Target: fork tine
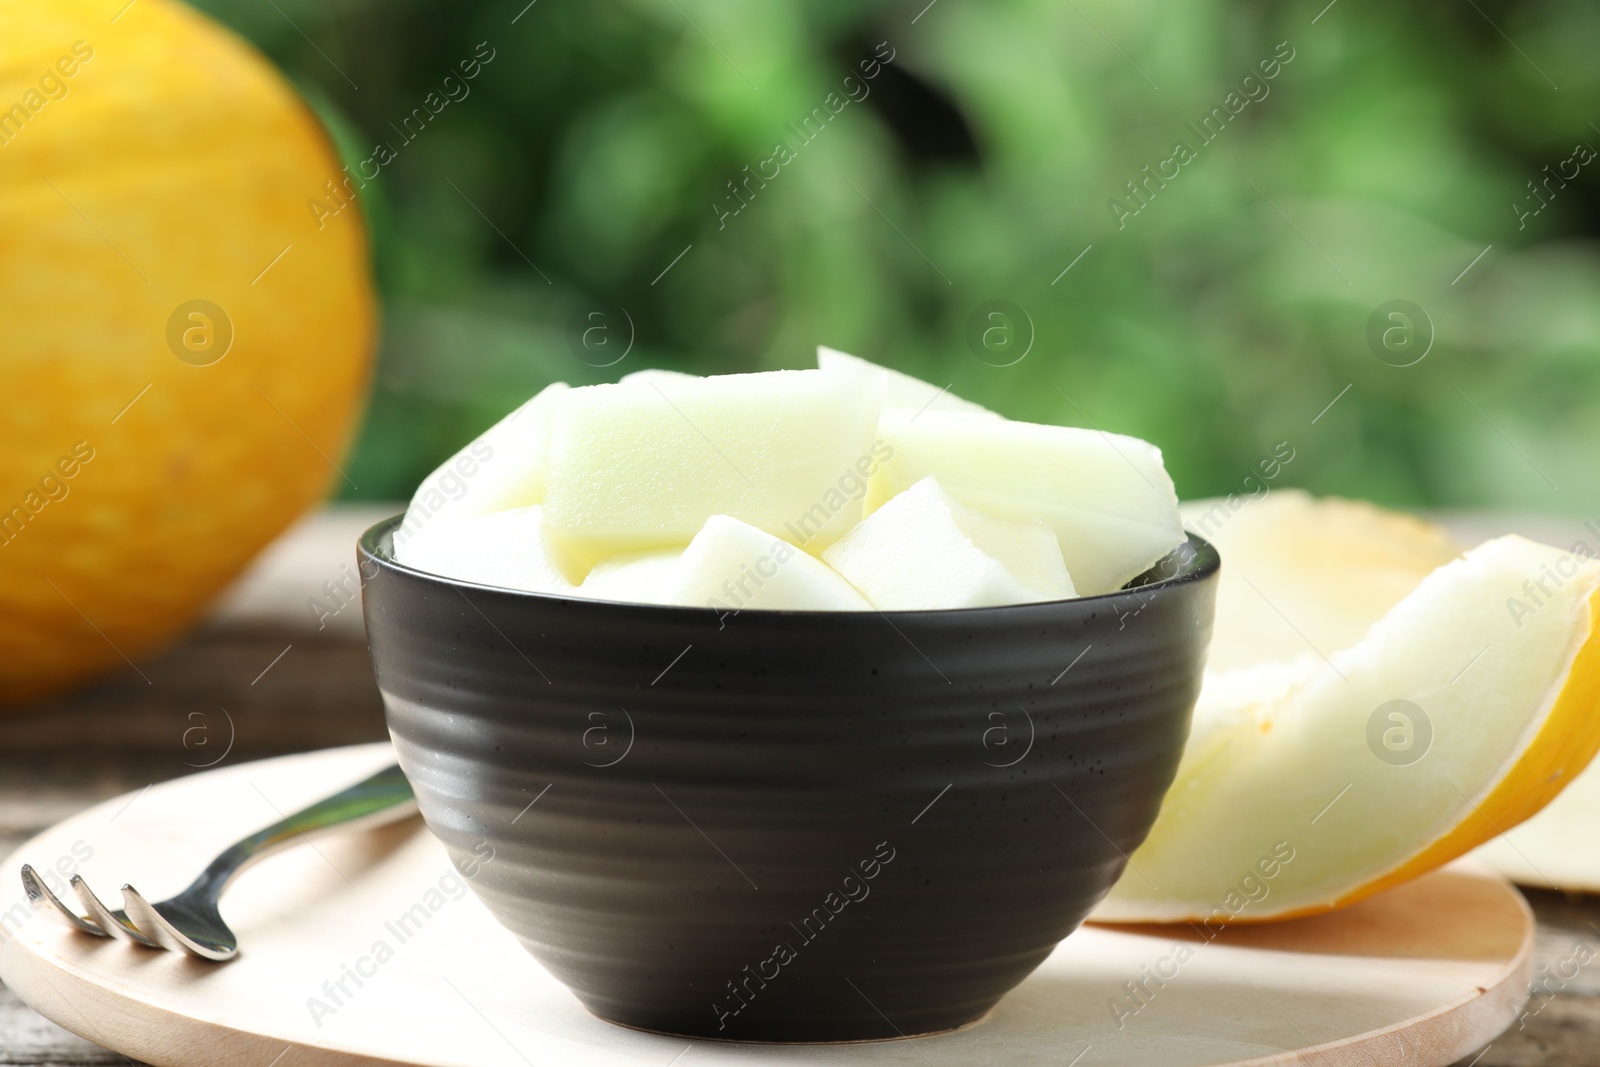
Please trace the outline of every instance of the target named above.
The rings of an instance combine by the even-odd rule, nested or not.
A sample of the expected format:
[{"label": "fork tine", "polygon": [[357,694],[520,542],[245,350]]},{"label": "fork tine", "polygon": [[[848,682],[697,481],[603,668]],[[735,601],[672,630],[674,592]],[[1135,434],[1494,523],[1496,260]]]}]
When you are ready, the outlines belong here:
[{"label": "fork tine", "polygon": [[122,888],[124,909],[131,925],[165,949],[178,950],[183,947],[181,943],[173,940],[171,927],[133,886],[125,884]]},{"label": "fork tine", "polygon": [[[186,933],[164,915],[131,885],[123,885],[123,893],[126,913],[136,927],[158,941],[168,950],[181,951],[215,962],[222,962],[233,958],[238,951],[235,946],[206,938],[197,940],[198,930]],[[176,901],[167,901],[168,906]]]},{"label": "fork tine", "polygon": [[51,904],[56,914],[78,931],[100,937],[112,936],[100,927],[82,918],[73,910],[67,907],[39,877],[36,871],[28,864],[23,864],[21,871],[21,876],[26,895],[36,905]]},{"label": "fork tine", "polygon": [[118,916],[105,907],[80,875],[73,875],[71,885],[91,918],[112,935],[147,947],[156,948],[162,947],[131,925],[124,916]]}]

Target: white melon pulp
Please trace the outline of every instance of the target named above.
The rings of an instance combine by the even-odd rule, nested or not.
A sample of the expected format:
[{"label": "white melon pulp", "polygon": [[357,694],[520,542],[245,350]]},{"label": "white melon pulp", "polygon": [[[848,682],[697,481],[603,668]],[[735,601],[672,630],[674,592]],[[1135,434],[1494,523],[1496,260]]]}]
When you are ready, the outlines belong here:
[{"label": "white melon pulp", "polygon": [[557,569],[544,548],[540,506],[529,506],[478,516],[440,519],[419,527],[406,539],[395,538],[395,558],[406,566],[456,580],[537,592],[571,594],[572,587]]},{"label": "white melon pulp", "polygon": [[977,404],[959,397],[930,383],[844,352],[823,346],[817,346],[817,361],[819,369],[830,372],[856,375],[881,387],[883,407],[887,410],[902,410],[912,414],[924,411],[962,412],[1000,418],[996,414]]},{"label": "white melon pulp", "polygon": [[921,610],[993,606],[1073,597],[1075,592],[1053,530],[1042,522],[996,519],[967,508],[949,497],[931,476],[896,496],[823,552],[823,558],[880,610]]},{"label": "white melon pulp", "polygon": [[[1351,648],[1209,676],[1197,708],[1191,737],[1155,825],[1095,917],[1103,921],[1260,920],[1313,912],[1352,902],[1446,862],[1539,810],[1592,757],[1600,740],[1600,639],[1592,632],[1600,565],[1513,536],[1488,542],[1430,574]],[[1526,612],[1529,583],[1547,579],[1538,607]]]},{"label": "white melon pulp", "polygon": [[1089,430],[1025,423],[968,414],[928,411],[914,418],[905,412],[885,411],[878,432],[891,454],[879,467],[868,490],[868,513],[930,475],[958,502],[994,517],[1024,521],[1042,520],[1055,531],[1065,565],[1080,596],[1114,591],[1155,564],[1185,540],[1174,488],[1157,447],[1135,438]]},{"label": "white melon pulp", "polygon": [[1332,498],[1314,499],[1299,489],[1279,489],[1254,499],[1242,497],[1186,502],[1180,508],[1186,527],[1210,541],[1225,560],[1218,585],[1214,634],[1208,657],[1208,669],[1224,670],[1320,652],[1328,655],[1356,644],[1370,627],[1431,573],[1460,554],[1459,546],[1442,530],[1422,520],[1361,502]]},{"label": "white melon pulp", "polygon": [[661,587],[662,602],[734,612],[750,609],[813,611],[847,611],[870,610],[871,606],[846,580],[821,561],[772,534],[726,515],[712,515],[682,554]]},{"label": "white melon pulp", "polygon": [[576,590],[579,596],[597,599],[654,604],[667,603],[663,596],[665,584],[675,572],[683,554],[682,549],[668,549],[611,558],[596,564]]},{"label": "white melon pulp", "polygon": [[818,552],[861,518],[862,474],[873,462],[880,396],[852,376],[812,371],[779,371],[678,380],[650,379],[572,389],[555,408],[550,439],[544,516],[548,542],[564,572],[576,580],[602,558],[688,543],[712,515],[728,515]]},{"label": "white melon pulp", "polygon": [[401,528],[407,533],[435,520],[473,516],[543,503],[545,487],[546,451],[549,438],[551,408],[569,388],[565,383],[553,383],[469,443],[423,480],[414,494]]},{"label": "white melon pulp", "polygon": [[619,384],[634,382],[649,382],[668,383],[694,379],[698,376],[683,372],[662,368],[646,368],[625,375],[619,380]]}]

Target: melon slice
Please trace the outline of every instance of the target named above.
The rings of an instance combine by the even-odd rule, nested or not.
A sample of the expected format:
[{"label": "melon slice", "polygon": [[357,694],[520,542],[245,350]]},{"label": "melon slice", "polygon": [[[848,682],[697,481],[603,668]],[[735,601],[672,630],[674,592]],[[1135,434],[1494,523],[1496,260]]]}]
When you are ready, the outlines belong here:
[{"label": "melon slice", "polygon": [[872,460],[880,397],[853,376],[811,371],[783,371],[674,380],[650,379],[572,389],[555,408],[551,432],[544,518],[549,546],[565,573],[576,581],[602,558],[689,543],[712,515],[728,515],[818,552],[856,522],[863,512],[857,467]]},{"label": "melon slice", "polygon": [[879,467],[869,487],[867,506],[869,513],[925,477],[934,476],[949,495],[966,506],[998,518],[1044,522],[1056,532],[1062,557],[1080,596],[1112,592],[1145,571],[1185,541],[1174,488],[1157,447],[1136,438],[1090,430],[1033,424],[959,413],[928,411],[914,418],[903,412],[885,411],[878,432],[891,454]]},{"label": "melon slice", "polygon": [[480,435],[424,479],[413,496],[401,527],[406,530],[439,519],[470,517],[544,502],[546,457],[552,407],[569,388],[565,383],[553,383]]},{"label": "melon slice", "polygon": [[1513,536],[1486,543],[1430,574],[1350,648],[1211,675],[1197,707],[1192,735],[1154,828],[1094,917],[1102,921],[1256,921],[1314,913],[1351,903],[1448,862],[1541,809],[1589,762],[1600,742],[1600,564]]},{"label": "melon slice", "polygon": [[480,584],[547,593],[569,594],[574,590],[557,569],[544,548],[540,506],[529,506],[485,515],[433,520],[402,539],[397,531],[394,556],[401,564],[448,578]]},{"label": "melon slice", "polygon": [[1254,499],[1238,496],[1184,503],[1180,509],[1186,527],[1215,545],[1225,562],[1218,587],[1214,633],[1207,667],[1222,670],[1293,658],[1318,650],[1327,655],[1356,644],[1370,628],[1433,571],[1457,556],[1461,550],[1444,530],[1422,520],[1365,503],[1334,498],[1315,499],[1300,489],[1279,489]]},{"label": "melon slice", "polygon": [[723,514],[710,517],[683,553],[661,588],[662,602],[734,612],[746,609],[857,611],[872,608],[864,597],[826,564],[772,534]]},{"label": "melon slice", "polygon": [[669,549],[607,559],[594,566],[577,590],[577,595],[595,599],[654,604],[666,603],[662,592],[665,584],[675,571],[684,551],[680,549]]},{"label": "melon slice", "polygon": [[893,498],[823,552],[823,558],[880,610],[921,610],[992,606],[1072,597],[1076,594],[1053,530],[1042,522],[995,519],[957,503],[929,476]]},{"label": "melon slice", "polygon": [[826,346],[817,346],[817,363],[820,370],[855,375],[872,384],[868,387],[882,388],[882,403],[885,410],[901,410],[913,415],[923,411],[962,412],[1000,418],[996,414],[979,405],[956,396],[945,389],[903,373]]}]

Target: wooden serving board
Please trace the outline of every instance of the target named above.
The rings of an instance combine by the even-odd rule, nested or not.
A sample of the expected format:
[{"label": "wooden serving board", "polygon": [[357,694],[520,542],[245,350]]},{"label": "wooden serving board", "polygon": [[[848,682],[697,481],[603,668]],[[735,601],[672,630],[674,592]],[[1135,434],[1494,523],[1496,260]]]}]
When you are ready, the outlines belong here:
[{"label": "wooden serving board", "polygon": [[16,873],[21,864],[83,875],[105,897],[127,880],[158,898],[176,891],[208,857],[242,833],[363,776],[392,759],[381,743],[222,768],[112,800],[68,819],[28,842],[0,868],[0,977],[34,1008],[63,1026],[124,1054],[159,1065],[254,1064],[269,1067],[399,1064],[435,1067],[516,1067],[529,1064],[637,1065],[886,1063],[940,1067],[977,1063],[1167,1067],[1231,1064],[1448,1064],[1487,1043],[1518,1016],[1527,987],[1534,922],[1518,893],[1481,868],[1456,865],[1334,915],[1222,932],[1212,940],[1188,928],[1087,927],[1072,936],[985,1020],[960,1032],[906,1041],[837,1045],[758,1046],[691,1040],[632,1031],[595,1019],[504,932],[461,884],[441,848],[415,820],[370,833],[328,838],[273,858],[243,874],[223,902],[244,951],[225,966],[72,933],[52,916],[29,910]]}]

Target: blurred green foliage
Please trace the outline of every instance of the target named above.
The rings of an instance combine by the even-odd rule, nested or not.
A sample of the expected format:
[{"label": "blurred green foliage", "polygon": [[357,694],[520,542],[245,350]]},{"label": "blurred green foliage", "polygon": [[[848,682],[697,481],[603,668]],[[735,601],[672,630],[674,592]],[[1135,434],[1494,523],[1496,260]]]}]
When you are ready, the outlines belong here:
[{"label": "blurred green foliage", "polygon": [[[917,374],[1014,417],[1126,431],[1159,443],[1184,497],[1230,492],[1283,440],[1296,451],[1278,482],[1401,504],[1508,506],[1600,514],[1600,405],[1600,219],[1594,194],[1600,160],[1545,187],[1543,210],[1530,190],[1584,143],[1600,146],[1599,69],[1600,8],[1548,0],[1263,3],[1256,0],[911,0],[907,3],[681,0],[456,4],[435,0],[208,0],[198,5],[255,42],[298,83],[355,161],[387,141],[396,156],[362,192],[386,308],[380,371],[351,472],[364,497],[403,497],[435,462],[549,380],[593,383],[653,364],[706,373],[807,366],[819,341]],[[1436,335],[1421,362],[1378,358],[1368,343],[1368,317],[1395,298],[1422,306]],[[994,299],[1022,307],[1035,335],[1025,358],[1001,368],[968,345],[973,310]],[[603,369],[575,341],[574,318],[609,305],[626,309],[635,340],[626,360]],[[495,57],[408,142],[401,124],[483,41]],[[1125,185],[1168,161],[1182,139],[1195,155],[1135,200]],[[734,201],[728,184],[767,164],[781,141],[794,157]],[[893,60],[848,90],[883,41]],[[828,121],[807,141],[795,127],[820,107]],[[1192,129],[1222,107],[1209,144]],[[1259,64],[1292,52],[1269,81]]]}]

